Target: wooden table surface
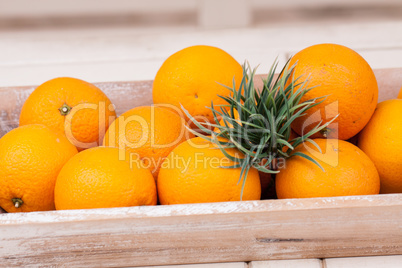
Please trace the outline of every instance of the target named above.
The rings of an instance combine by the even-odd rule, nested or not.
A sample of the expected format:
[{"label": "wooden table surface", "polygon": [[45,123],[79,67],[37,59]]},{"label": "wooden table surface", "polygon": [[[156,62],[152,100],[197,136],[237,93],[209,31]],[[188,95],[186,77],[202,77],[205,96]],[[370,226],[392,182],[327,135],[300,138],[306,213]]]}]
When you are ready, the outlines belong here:
[{"label": "wooden table surface", "polygon": [[[76,28],[78,27],[58,29],[53,27],[32,29],[0,27],[0,86],[16,86],[40,84],[49,79],[60,76],[72,76],[92,82],[146,80],[153,79],[159,67],[169,55],[187,46],[201,44],[217,46],[227,51],[241,63],[247,59],[253,67],[259,65],[259,73],[266,73],[276,56],[282,64],[293,54],[307,46],[318,43],[339,43],[354,49],[362,55],[373,68],[395,68],[402,67],[402,15],[398,18],[384,19],[373,21],[367,20],[325,21],[311,21],[295,23],[264,23],[247,27],[218,29],[207,29],[192,25],[140,26],[133,27],[128,25]],[[164,266],[162,267],[199,268],[240,268],[297,267],[302,268],[369,267],[402,267],[402,255],[396,256],[363,257],[347,258],[261,261],[249,262]]]}]

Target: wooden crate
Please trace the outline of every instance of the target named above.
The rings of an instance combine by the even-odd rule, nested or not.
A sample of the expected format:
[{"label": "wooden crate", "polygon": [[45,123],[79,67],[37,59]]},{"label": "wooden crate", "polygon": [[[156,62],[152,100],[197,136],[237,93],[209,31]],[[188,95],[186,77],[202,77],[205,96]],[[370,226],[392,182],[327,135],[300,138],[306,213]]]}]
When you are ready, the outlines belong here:
[{"label": "wooden crate", "polygon": [[[0,266],[45,266],[64,265],[69,267],[96,266],[108,267],[246,261],[278,259],[321,258],[402,254],[402,194],[385,195],[252,201],[145,207],[138,207],[103,209],[0,214]],[[152,81],[136,82],[96,83],[117,106],[117,112],[121,113],[135,106],[151,104],[151,89]],[[23,103],[34,87],[0,88],[0,136],[18,125],[19,112]],[[398,91],[402,84],[402,69],[383,69],[375,71],[379,84],[380,92],[380,101],[396,97]]]}]

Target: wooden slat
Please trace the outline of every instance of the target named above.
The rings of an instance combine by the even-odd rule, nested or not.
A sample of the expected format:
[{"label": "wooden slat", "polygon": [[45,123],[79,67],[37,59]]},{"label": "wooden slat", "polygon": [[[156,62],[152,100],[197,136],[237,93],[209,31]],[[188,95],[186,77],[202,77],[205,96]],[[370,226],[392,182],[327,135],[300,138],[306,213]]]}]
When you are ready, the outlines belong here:
[{"label": "wooden slat", "polygon": [[2,265],[11,266],[39,265],[41,264],[54,265],[61,263],[70,267],[95,266],[128,266],[228,262],[238,262],[256,260],[313,258],[402,254],[402,195],[392,195],[277,200],[143,207],[43,212],[0,215],[0,257]]},{"label": "wooden slat", "polygon": [[[234,263],[232,262],[230,263],[221,263],[201,264],[196,264],[182,265],[178,265],[158,266],[152,266],[152,268],[248,268],[248,266],[246,263],[242,262],[238,262]],[[147,266],[145,267],[139,267],[142,268],[151,268],[151,266]]]},{"label": "wooden slat", "polygon": [[271,8],[275,9],[280,8],[303,8],[310,7],[321,8],[327,6],[331,7],[332,6],[342,6],[346,7],[355,6],[359,6],[366,7],[364,6],[395,5],[401,5],[401,2],[398,0],[384,0],[380,1],[376,0],[355,0],[351,1],[345,0],[322,0],[318,1],[314,0],[287,0],[277,1],[255,0],[251,0],[253,7],[260,8]]},{"label": "wooden slat", "polygon": [[402,33],[402,20],[397,20],[376,22],[341,22],[334,24],[317,23],[279,24],[272,23],[263,27],[235,29],[203,30],[194,26],[160,27],[137,27],[73,29],[68,30],[18,31],[0,32],[0,86],[16,86],[40,84],[49,79],[60,76],[72,76],[92,82],[105,81],[125,81],[153,79],[160,66],[167,57],[177,51],[191,45],[202,44],[220,47],[232,55],[241,64],[247,59],[253,67],[259,65],[258,73],[268,73],[271,63],[278,57],[280,64],[284,64],[289,56],[310,45],[327,42],[342,44],[355,50],[363,56],[373,68],[402,68],[402,35],[388,33]]},{"label": "wooden slat", "polygon": [[338,267],[347,268],[354,268],[358,267],[371,268],[398,268],[402,267],[402,255],[398,255],[394,256],[389,256],[367,257],[343,258],[332,258],[324,260],[325,268],[340,268]]},{"label": "wooden slat", "polygon": [[242,27],[249,26],[252,20],[252,8],[251,4],[249,0],[203,0],[199,2],[198,18],[198,22],[199,26],[208,28],[237,27]]},{"label": "wooden slat", "polygon": [[253,261],[249,263],[249,268],[327,268],[323,266],[322,260],[318,259],[296,259],[294,260],[281,260],[259,261]]},{"label": "wooden slat", "polygon": [[[4,0],[0,2],[0,15],[3,17],[33,17],[46,16],[50,17],[59,16],[73,16],[78,13],[86,15],[112,13],[123,14],[131,12],[156,13],[178,11],[195,11],[206,0],[170,0],[169,2],[161,0],[154,0],[149,2],[138,0],[116,0],[112,2],[107,1],[85,0],[72,0],[61,4],[51,0],[36,0],[36,5],[31,5],[30,0],[16,0],[8,2]],[[353,6],[359,6],[363,7],[370,6],[401,6],[400,0],[356,0],[352,1],[344,0],[323,0],[319,1],[313,0],[293,0],[277,1],[255,0],[248,0],[250,7],[254,9],[279,9],[304,8],[308,7],[313,8],[318,8],[336,6],[348,7]]]}]

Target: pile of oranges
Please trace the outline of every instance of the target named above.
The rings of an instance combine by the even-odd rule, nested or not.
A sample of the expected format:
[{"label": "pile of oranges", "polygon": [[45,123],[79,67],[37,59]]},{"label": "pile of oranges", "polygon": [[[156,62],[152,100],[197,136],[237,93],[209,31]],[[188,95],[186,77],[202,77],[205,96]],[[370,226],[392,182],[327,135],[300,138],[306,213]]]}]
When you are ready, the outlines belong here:
[{"label": "pile of oranges", "polygon": [[234,167],[233,156],[242,156],[242,151],[232,148],[222,152],[217,145],[203,138],[203,132],[196,137],[190,130],[195,128],[183,110],[199,121],[213,122],[214,116],[209,106],[225,105],[223,96],[230,95],[228,89],[240,85],[243,78],[243,68],[233,57],[219,48],[207,46],[188,47],[168,57],[157,73],[153,85],[153,105],[136,107],[116,117],[115,107],[106,95],[94,85],[78,79],[65,77],[50,80],[37,87],[23,105],[20,116],[20,126],[0,138],[0,205],[6,212],[25,212],[34,211],[156,205],[245,200],[257,200],[268,197],[289,198],[317,197],[387,193],[402,193],[402,104],[402,87],[398,98],[378,103],[378,85],[372,69],[358,53],[344,46],[332,44],[320,44],[303,49],[292,57],[290,65],[296,64],[292,75],[305,79],[314,88],[304,96],[305,100],[326,96],[324,101],[307,112],[292,124],[292,137],[302,136],[313,128],[316,122],[333,122],[314,137],[314,144],[305,142],[296,147],[294,153],[302,152],[316,161],[319,165],[296,155],[286,160],[274,178],[251,167],[246,180],[240,181],[241,167]]}]

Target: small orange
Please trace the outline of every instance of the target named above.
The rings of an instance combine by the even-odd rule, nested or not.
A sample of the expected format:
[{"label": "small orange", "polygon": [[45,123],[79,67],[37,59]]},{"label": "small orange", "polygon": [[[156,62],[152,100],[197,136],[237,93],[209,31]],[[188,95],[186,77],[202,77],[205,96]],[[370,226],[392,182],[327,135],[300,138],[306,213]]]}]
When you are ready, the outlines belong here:
[{"label": "small orange", "polygon": [[153,99],[154,103],[171,104],[181,109],[181,105],[194,117],[200,121],[213,121],[213,114],[209,108],[212,102],[217,105],[226,103],[217,95],[227,96],[231,92],[224,86],[233,87],[233,81],[237,87],[240,85],[243,75],[243,70],[241,66],[233,57],[223,50],[216,47],[200,45],[185,48],[175,53],[165,60],[157,73],[153,83]]},{"label": "small orange", "polygon": [[73,155],[77,154],[77,149],[61,134],[55,132],[43,125],[27,125],[12,130],[0,139],[0,206],[8,212],[23,212],[52,210],[55,208],[54,201],[54,186],[59,172],[63,166]]},{"label": "small orange", "polygon": [[66,77],[61,77],[50,80],[37,87],[27,99],[22,108],[20,118],[20,125],[35,124],[43,124],[58,132],[66,134],[67,138],[80,150],[92,147],[99,145],[100,142],[111,121],[113,121],[116,115],[113,106],[107,96],[98,88],[92,84],[78,79]]},{"label": "small orange", "polygon": [[327,96],[326,100],[322,103],[306,111],[306,115],[295,120],[291,127],[300,135],[307,133],[323,119],[323,124],[329,121],[339,114],[339,117],[323,131],[313,136],[315,138],[321,138],[325,137],[346,140],[354,136],[366,125],[374,111],[378,100],[378,87],[375,75],[367,62],[358,53],[347,47],[335,44],[319,44],[305,48],[294,55],[290,61],[289,66],[297,63],[294,72],[294,78],[301,77],[300,81],[308,79],[309,83],[309,87],[316,87],[304,95],[301,101],[304,101],[324,96]]},{"label": "small orange", "polygon": [[[162,166],[158,178],[158,191],[160,203],[165,205],[170,204],[200,203],[233,201],[240,200],[243,180],[239,183],[241,168],[222,168],[222,166],[231,166],[235,163],[230,160],[212,143],[199,137],[185,141],[178,146],[168,155]],[[246,180],[242,200],[259,200],[261,196],[261,186],[258,171],[251,167]],[[240,152],[234,149],[227,149],[227,154],[240,156]]]},{"label": "small orange", "polygon": [[364,152],[354,145],[345,141],[333,139],[316,139],[314,140],[321,149],[322,153],[319,152],[315,146],[307,142],[296,147],[294,152],[301,152],[313,158],[322,166],[325,171],[323,171],[314,163],[306,159],[299,156],[294,156],[286,160],[286,165],[276,176],[276,189],[278,198],[292,198],[325,197],[355,195],[365,195],[378,194],[380,190],[380,182],[378,173],[373,163]]},{"label": "small orange", "polygon": [[62,169],[57,178],[55,189],[55,204],[57,210],[72,209],[106,208],[115,207],[150,205],[156,205],[157,201],[156,186],[151,173],[148,169],[143,167],[143,163],[139,160],[130,158],[127,153],[117,148],[95,147],[81,152],[69,160]]},{"label": "small orange", "polygon": [[402,99],[402,86],[399,92],[398,97],[400,99]]},{"label": "small orange", "polygon": [[402,193],[402,117],[402,99],[386,100],[378,104],[377,108],[369,122],[366,126],[360,133],[358,137],[358,145],[371,159],[374,163],[379,173],[381,182],[381,193]]},{"label": "small orange", "polygon": [[187,131],[185,120],[179,114],[170,109],[160,106],[140,106],[132,109],[124,113],[113,122],[106,133],[103,143],[104,146],[123,148],[131,153],[138,154],[141,159],[148,165],[156,180],[161,165],[165,157],[179,144],[193,135]]}]

